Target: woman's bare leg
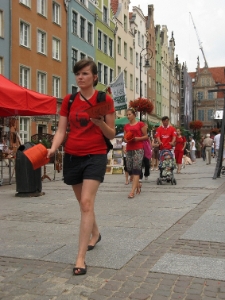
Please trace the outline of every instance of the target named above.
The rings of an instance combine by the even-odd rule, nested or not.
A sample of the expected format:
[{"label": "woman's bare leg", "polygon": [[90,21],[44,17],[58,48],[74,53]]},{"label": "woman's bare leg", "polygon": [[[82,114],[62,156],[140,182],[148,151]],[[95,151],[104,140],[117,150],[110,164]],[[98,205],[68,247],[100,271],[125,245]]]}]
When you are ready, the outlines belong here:
[{"label": "woman's bare leg", "polygon": [[91,235],[93,239],[97,236],[96,241],[97,241],[99,234],[94,212],[94,204],[95,198],[100,182],[93,180],[84,180],[82,184],[72,186],[80,206],[81,216],[80,226],[79,239],[79,248],[76,261],[76,267],[85,268],[85,263],[84,265],[88,244],[89,244]]}]

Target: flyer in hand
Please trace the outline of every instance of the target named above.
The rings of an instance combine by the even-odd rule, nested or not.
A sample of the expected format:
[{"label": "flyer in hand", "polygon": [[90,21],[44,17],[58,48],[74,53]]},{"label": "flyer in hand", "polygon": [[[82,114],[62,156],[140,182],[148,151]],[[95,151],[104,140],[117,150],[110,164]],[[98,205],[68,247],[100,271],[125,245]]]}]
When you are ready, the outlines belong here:
[{"label": "flyer in hand", "polygon": [[113,103],[109,103],[105,101],[103,102],[97,103],[96,105],[92,106],[85,110],[85,111],[90,117],[91,118],[99,118],[100,116],[104,116],[108,114],[112,109],[113,107]]}]

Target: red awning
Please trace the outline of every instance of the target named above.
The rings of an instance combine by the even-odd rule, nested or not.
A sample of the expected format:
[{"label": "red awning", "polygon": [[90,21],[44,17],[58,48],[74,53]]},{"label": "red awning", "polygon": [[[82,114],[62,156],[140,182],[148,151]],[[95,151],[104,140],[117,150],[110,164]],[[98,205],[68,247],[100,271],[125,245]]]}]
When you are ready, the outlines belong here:
[{"label": "red awning", "polygon": [[0,117],[15,116],[28,116],[43,115],[47,115],[56,114],[57,108],[57,102],[55,97],[50,96],[43,94],[38,93],[34,91],[24,88],[12,82],[0,74]]}]

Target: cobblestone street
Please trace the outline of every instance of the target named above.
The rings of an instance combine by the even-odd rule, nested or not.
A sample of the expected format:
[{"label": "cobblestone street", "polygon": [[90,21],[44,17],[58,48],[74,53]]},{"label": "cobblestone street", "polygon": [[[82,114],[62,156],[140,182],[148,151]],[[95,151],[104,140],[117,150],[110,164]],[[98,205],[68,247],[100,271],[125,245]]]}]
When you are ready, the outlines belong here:
[{"label": "cobblestone street", "polygon": [[178,185],[165,184],[157,186],[156,180],[159,175],[158,171],[152,171],[148,181],[143,181],[142,193],[133,199],[127,199],[130,186],[124,185],[124,175],[106,175],[104,183],[100,187],[96,201],[96,215],[102,238],[94,250],[87,253],[88,274],[81,276],[72,276],[72,270],[77,250],[79,219],[79,208],[70,187],[63,184],[60,172],[55,181],[44,180],[43,185],[44,196],[24,198],[15,197],[16,184],[0,186],[0,201],[1,205],[0,218],[0,299],[5,300],[113,300],[168,300],[178,299],[193,300],[202,300],[225,299],[225,177],[212,179],[215,167],[215,159],[210,166],[198,158],[196,165],[186,166],[180,174],[174,174]]}]

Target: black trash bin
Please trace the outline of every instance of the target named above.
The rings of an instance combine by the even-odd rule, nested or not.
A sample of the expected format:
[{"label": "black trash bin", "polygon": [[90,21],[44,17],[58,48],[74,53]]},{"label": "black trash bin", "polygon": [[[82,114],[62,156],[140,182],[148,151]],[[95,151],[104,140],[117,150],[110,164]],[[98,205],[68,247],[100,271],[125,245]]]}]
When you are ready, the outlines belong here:
[{"label": "black trash bin", "polygon": [[34,144],[28,142],[23,145],[19,146],[19,147],[16,154],[15,171],[16,175],[16,191],[19,193],[15,195],[18,196],[27,196],[39,196],[41,192],[42,188],[41,173],[41,168],[34,170],[32,164],[25,154],[24,155],[23,151],[30,148],[34,146]]}]

